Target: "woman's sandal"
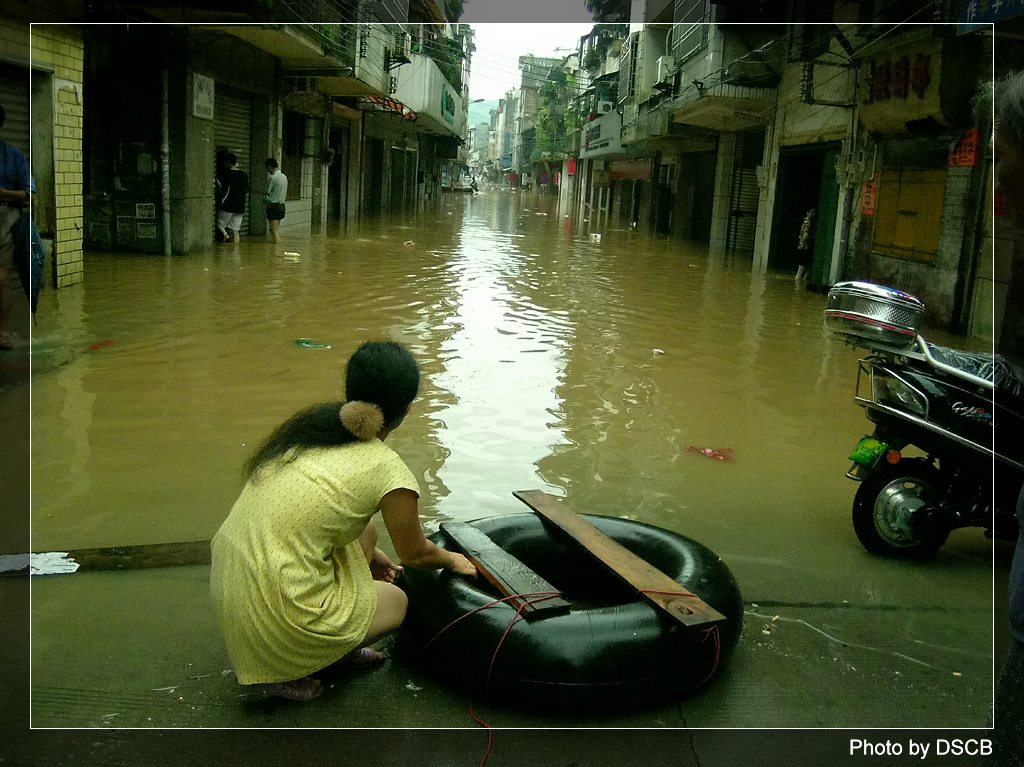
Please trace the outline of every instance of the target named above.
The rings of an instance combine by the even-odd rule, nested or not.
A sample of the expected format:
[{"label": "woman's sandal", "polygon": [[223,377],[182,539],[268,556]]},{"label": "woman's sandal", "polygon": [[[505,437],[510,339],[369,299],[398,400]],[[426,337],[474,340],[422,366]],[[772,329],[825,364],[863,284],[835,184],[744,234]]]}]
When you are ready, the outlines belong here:
[{"label": "woman's sandal", "polygon": [[370,647],[361,647],[353,651],[343,658],[341,662],[345,665],[355,668],[364,668],[373,667],[381,664],[386,660],[388,656]]},{"label": "woman's sandal", "polygon": [[300,679],[284,682],[253,685],[266,695],[278,697],[297,702],[307,702],[313,700],[321,694],[322,688],[320,681],[312,677],[305,677]]}]

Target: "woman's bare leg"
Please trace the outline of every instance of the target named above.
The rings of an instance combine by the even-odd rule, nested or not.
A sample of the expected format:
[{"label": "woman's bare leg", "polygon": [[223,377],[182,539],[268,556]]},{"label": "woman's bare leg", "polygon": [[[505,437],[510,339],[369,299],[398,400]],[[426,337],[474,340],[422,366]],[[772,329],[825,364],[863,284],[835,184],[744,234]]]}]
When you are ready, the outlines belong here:
[{"label": "woman's bare leg", "polygon": [[382,581],[374,581],[378,599],[377,608],[374,617],[363,641],[364,645],[371,644],[382,636],[398,629],[405,617],[408,605],[408,599],[404,591],[393,584]]}]

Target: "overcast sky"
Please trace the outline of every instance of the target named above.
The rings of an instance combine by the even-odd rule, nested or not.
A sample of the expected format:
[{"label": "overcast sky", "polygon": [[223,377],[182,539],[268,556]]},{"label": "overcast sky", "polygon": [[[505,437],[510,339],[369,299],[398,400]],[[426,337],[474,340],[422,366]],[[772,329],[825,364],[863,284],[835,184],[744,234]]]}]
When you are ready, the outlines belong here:
[{"label": "overcast sky", "polygon": [[470,99],[494,100],[503,97],[505,92],[519,84],[521,75],[518,66],[518,59],[521,55],[530,54],[538,56],[563,57],[576,50],[580,37],[590,32],[593,23],[570,23],[548,24],[524,23],[473,23],[476,50],[472,57],[469,83]]}]

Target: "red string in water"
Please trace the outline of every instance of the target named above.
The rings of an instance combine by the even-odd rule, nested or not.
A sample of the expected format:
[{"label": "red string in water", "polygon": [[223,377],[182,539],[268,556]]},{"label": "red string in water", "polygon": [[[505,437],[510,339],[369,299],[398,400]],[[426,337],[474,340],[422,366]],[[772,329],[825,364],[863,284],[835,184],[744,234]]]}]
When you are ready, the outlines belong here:
[{"label": "red string in water", "polygon": [[469,705],[469,713],[476,723],[485,728],[487,732],[488,738],[486,750],[480,763],[480,767],[485,767],[492,751],[493,743],[493,731],[491,725],[485,720],[476,714],[471,703]]}]

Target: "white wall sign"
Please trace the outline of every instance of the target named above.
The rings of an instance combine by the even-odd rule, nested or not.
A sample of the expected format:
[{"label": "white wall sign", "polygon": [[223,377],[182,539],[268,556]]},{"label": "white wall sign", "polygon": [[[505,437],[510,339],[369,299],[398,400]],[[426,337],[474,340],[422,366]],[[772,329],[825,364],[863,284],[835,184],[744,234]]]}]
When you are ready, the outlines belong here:
[{"label": "white wall sign", "polygon": [[214,120],[214,79],[194,71],[193,76],[193,96],[192,100],[193,106],[193,116],[209,120]]},{"label": "white wall sign", "polygon": [[585,159],[605,155],[622,153],[622,116],[615,110],[586,123],[583,130],[581,140],[580,158]]}]

